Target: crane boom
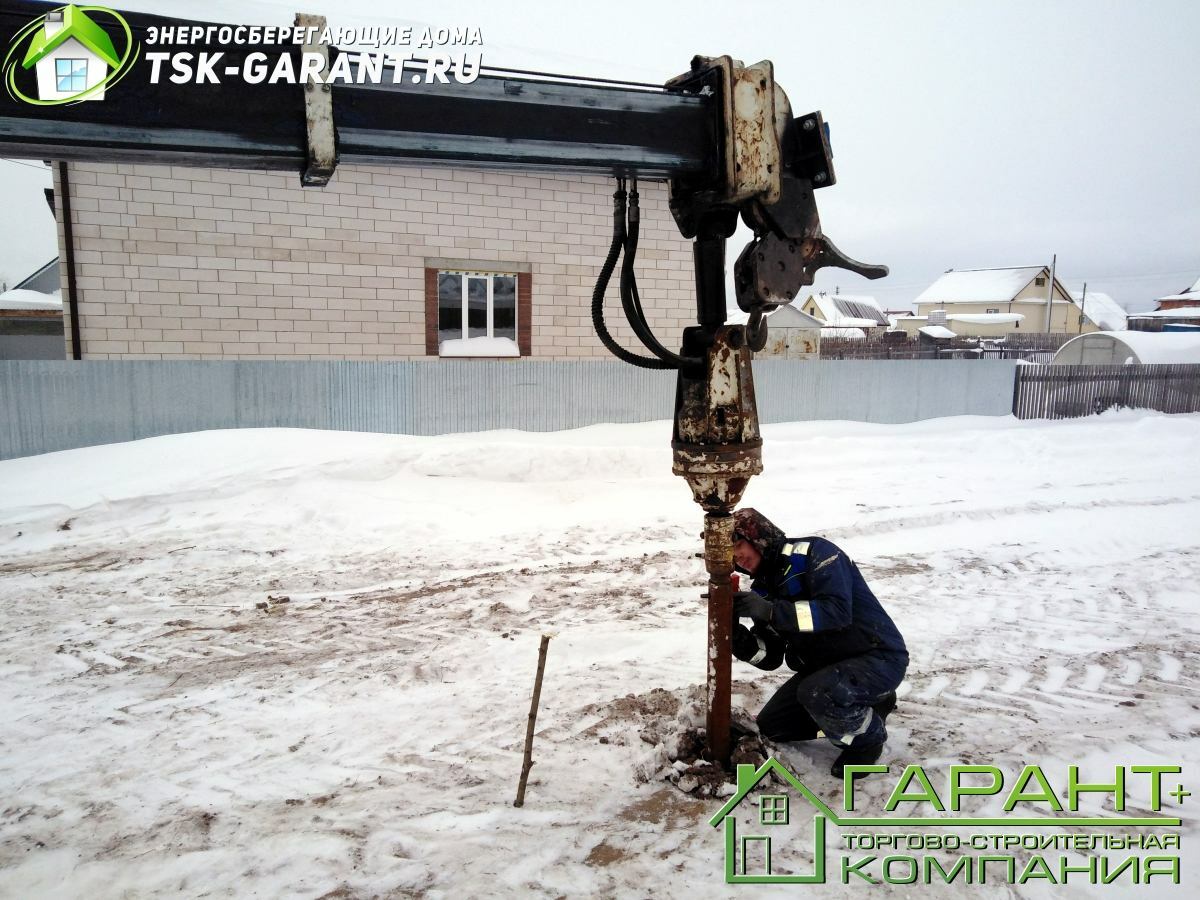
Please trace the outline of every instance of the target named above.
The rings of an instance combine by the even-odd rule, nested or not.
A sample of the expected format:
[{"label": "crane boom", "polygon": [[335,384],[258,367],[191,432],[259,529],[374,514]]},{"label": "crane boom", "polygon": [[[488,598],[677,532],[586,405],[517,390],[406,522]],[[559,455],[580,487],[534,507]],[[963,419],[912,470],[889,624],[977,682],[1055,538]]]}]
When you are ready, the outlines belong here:
[{"label": "crane boom", "polygon": [[[765,314],[792,300],[821,266],[839,266],[873,279],[886,274],[886,267],[864,265],[841,254],[822,232],[813,193],[835,183],[827,128],[819,112],[796,117],[767,60],[748,67],[729,57],[695,57],[689,70],[661,87],[495,70],[457,73],[453,80],[434,79],[431,62],[414,77],[358,78],[379,71],[376,61],[319,42],[262,44],[210,43],[223,26],[137,13],[120,15],[126,53],[119,61],[104,30],[83,21],[78,7],[11,0],[0,11],[0,34],[13,36],[2,70],[6,91],[0,95],[0,156],[299,171],[306,186],[326,184],[339,163],[366,165],[428,165],[614,175],[614,240],[593,297],[593,320],[602,342],[621,358],[641,366],[678,369],[672,469],[685,478],[705,513],[705,561],[708,574],[708,749],[713,761],[728,762],[730,751],[730,636],[732,616],[732,512],[762,462],[750,357],[766,343]],[[633,267],[640,225],[636,178],[669,179],[671,210],[683,236],[693,240],[698,325],[684,331],[678,354],[656,341],[645,320]],[[46,48],[75,28],[123,73],[100,102],[31,100],[32,67]],[[623,252],[619,292],[633,331],[654,356],[638,356],[615,344],[603,323],[604,290]],[[725,246],[740,217],[756,234],[735,265],[736,302],[751,315],[747,326],[726,325]],[[188,77],[170,78],[158,37],[166,30],[187,35]],[[298,80],[246,77],[264,59],[294,73],[318,65]],[[318,77],[339,68],[352,77],[335,81]],[[318,17],[299,16],[298,24],[325,23]],[[57,39],[51,21],[65,30]]]},{"label": "crane boom", "polygon": [[[407,73],[394,83],[390,73],[377,84],[338,83],[329,86],[340,163],[371,165],[445,165],[592,174],[627,173],[655,179],[702,173],[716,166],[714,98],[644,87],[565,77],[541,78],[484,71],[471,82],[425,83],[425,66],[409,64],[421,83],[414,84]],[[216,167],[300,170],[307,160],[305,93],[299,85],[248,83],[242,75],[253,52],[272,62],[287,54],[298,72],[301,44],[249,45],[189,43],[182,48],[194,56],[222,54],[214,72],[218,83],[168,83],[171,68],[158,61],[158,83],[152,83],[156,62],[147,56],[158,47],[145,44],[152,30],[203,28],[213,24],[138,13],[122,13],[142,51],[126,75],[102,100],[50,107],[18,102],[9,91],[0,92],[0,156]],[[13,35],[53,6],[31,0],[9,0],[0,11],[0,35]],[[32,78],[17,65],[5,78]],[[363,64],[355,53],[354,69]]]}]

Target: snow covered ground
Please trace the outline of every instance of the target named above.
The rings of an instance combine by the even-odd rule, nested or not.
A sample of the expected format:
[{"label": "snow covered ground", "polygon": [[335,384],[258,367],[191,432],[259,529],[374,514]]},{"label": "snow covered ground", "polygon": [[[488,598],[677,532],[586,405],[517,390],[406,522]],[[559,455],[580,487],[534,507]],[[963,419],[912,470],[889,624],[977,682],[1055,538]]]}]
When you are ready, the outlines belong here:
[{"label": "snow covered ground", "polygon": [[[721,832],[706,824],[720,802],[692,799],[658,778],[654,734],[683,721],[706,668],[698,512],[683,481],[671,475],[666,422],[537,435],[511,432],[427,438],[283,430],[183,434],[0,463],[0,895],[8,897],[724,896]],[[913,658],[884,761],[892,764],[992,763],[1014,773],[1026,762],[1100,777],[1117,765],[1183,764],[1183,783],[1200,762],[1200,671],[1196,650],[1200,572],[1200,417],[1125,412],[1060,423],[960,417],[899,426],[815,422],[766,428],[765,473],[753,481],[745,499],[796,534],[824,533],[854,556],[907,637]],[[533,771],[524,809],[512,808],[540,634],[552,632]],[[786,745],[779,753],[814,789],[838,798],[826,744]],[[988,885],[942,887],[939,896],[1121,896],[1116,889]],[[735,664],[735,708],[751,714],[786,676]],[[1184,801],[1183,895],[1200,875],[1185,861],[1200,832]],[[881,804],[895,780],[865,782],[862,802]],[[864,884],[809,889],[819,896],[863,896]],[[773,888],[741,887],[738,895],[775,896]],[[1159,896],[1162,882],[1129,894]]]}]

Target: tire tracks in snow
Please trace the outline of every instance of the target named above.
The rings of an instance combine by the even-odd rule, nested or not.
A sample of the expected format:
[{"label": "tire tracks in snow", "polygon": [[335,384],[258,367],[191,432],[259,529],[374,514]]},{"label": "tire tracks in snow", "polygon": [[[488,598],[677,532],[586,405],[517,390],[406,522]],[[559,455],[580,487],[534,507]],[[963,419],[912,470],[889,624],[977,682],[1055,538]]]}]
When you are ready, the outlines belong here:
[{"label": "tire tracks in snow", "polygon": [[1182,497],[1166,497],[1147,499],[1106,498],[1076,503],[1049,503],[1038,501],[1023,504],[937,512],[888,518],[869,522],[826,529],[822,535],[836,542],[855,537],[877,536],[894,532],[941,526],[963,521],[981,521],[1032,514],[1051,513],[1073,510],[1100,510],[1181,505],[1200,503],[1200,495],[1189,495]]}]

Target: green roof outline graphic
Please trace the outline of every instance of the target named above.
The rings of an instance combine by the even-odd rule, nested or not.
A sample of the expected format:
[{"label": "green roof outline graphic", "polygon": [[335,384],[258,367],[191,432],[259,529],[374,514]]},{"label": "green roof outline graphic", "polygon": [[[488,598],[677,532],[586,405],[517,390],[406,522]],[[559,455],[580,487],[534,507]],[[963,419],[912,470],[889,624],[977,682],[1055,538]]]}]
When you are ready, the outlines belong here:
[{"label": "green roof outline graphic", "polygon": [[21,66],[27,70],[67,41],[73,38],[96,55],[111,68],[119,67],[120,60],[112,43],[106,32],[74,5],[67,5],[63,10],[63,28],[49,37],[43,28],[36,32]]},{"label": "green roof outline graphic", "polygon": [[[1181,827],[1182,821],[1180,817],[1158,816],[1128,817],[1082,816],[990,817],[982,818],[949,816],[907,817],[890,817],[839,815],[797,778],[777,759],[771,757],[757,770],[753,765],[741,764],[737,766],[738,790],[708,822],[715,829],[767,774],[774,772],[782,781],[799,792],[824,816],[835,826],[860,826],[885,827],[900,826],[983,827],[1006,826],[1036,827],[1077,826],[1119,827]],[[887,772],[886,766],[870,766],[868,771]]]}]

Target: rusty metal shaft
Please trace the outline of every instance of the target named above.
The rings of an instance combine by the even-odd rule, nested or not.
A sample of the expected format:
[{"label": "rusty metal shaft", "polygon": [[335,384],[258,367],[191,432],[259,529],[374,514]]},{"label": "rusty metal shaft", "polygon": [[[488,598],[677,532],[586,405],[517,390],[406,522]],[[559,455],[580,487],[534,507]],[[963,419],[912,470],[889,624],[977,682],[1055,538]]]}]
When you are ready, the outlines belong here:
[{"label": "rusty metal shaft", "polygon": [[728,515],[706,513],[705,518],[704,539],[705,543],[704,560],[709,577],[708,592],[708,627],[707,678],[708,700],[706,731],[711,759],[724,763],[729,760],[731,753],[731,643],[733,600],[731,577],[733,570],[732,550],[733,534],[733,518]]}]

